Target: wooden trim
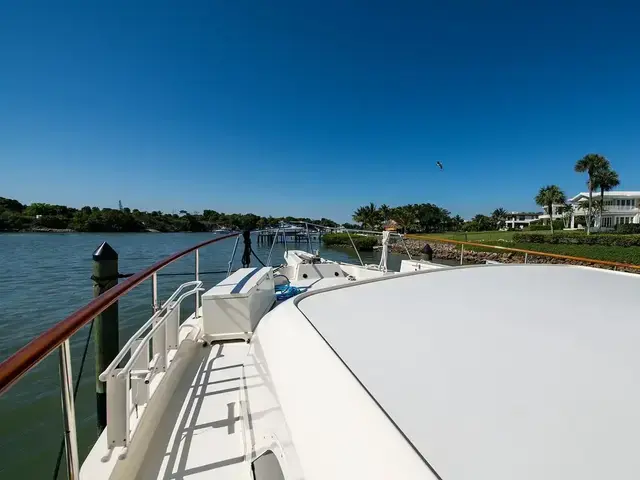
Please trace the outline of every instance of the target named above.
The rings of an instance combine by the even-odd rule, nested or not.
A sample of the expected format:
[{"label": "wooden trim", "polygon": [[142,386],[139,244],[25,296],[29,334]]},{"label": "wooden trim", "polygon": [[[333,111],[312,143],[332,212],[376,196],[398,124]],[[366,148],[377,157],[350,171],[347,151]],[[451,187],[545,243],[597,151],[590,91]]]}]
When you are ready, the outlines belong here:
[{"label": "wooden trim", "polygon": [[25,374],[34,367],[61,344],[94,318],[105,310],[121,297],[149,278],[156,272],[175,261],[200,248],[239,235],[238,232],[208,240],[172,255],[135,274],[123,282],[110,289],[81,308],[37,337],[0,364],[0,395],[9,388]]},{"label": "wooden trim", "polygon": [[460,241],[438,237],[410,235],[407,237],[419,240],[464,245],[486,248],[490,248],[503,251],[520,253],[538,256],[543,256],[565,260],[577,261],[599,265],[640,270],[640,265],[628,264],[610,261],[599,260],[582,257],[577,257],[537,251],[515,248],[498,246],[472,242]]}]

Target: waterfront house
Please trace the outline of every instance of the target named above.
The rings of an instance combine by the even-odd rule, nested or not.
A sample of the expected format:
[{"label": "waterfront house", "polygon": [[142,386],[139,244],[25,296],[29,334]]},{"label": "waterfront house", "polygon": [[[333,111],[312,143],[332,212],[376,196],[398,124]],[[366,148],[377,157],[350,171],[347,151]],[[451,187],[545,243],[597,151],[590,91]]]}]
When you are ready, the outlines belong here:
[{"label": "waterfront house", "polygon": [[508,229],[522,229],[529,226],[533,222],[539,219],[541,213],[531,212],[509,212],[506,217],[505,222],[505,227]]},{"label": "waterfront house", "polygon": [[[563,210],[564,206],[563,204],[553,204],[552,209],[552,216],[553,220],[563,220],[564,216]],[[547,206],[543,207],[543,212],[539,215],[538,219],[542,221],[543,224],[547,225],[550,217]]]},{"label": "waterfront house", "polygon": [[[594,217],[594,227],[599,229],[601,226],[603,230],[613,229],[618,224],[640,223],[640,191],[613,191],[604,193],[604,207],[602,217],[602,227],[600,224],[600,214],[597,212]],[[587,210],[582,206],[589,197],[588,192],[582,192],[569,199],[569,203],[573,206],[573,210],[570,223],[570,228],[576,228],[575,218],[579,216],[587,216]],[[600,192],[593,191],[593,200],[600,200]]]}]

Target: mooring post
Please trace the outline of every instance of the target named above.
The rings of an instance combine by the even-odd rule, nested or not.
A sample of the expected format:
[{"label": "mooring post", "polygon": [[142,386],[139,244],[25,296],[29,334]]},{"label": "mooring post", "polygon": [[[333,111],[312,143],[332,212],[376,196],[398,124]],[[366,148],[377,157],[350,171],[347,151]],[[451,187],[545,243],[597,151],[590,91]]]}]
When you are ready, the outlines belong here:
[{"label": "mooring post", "polygon": [[433,251],[429,244],[427,243],[426,243],[422,250],[423,258],[430,262],[433,261]]},{"label": "mooring post", "polygon": [[[98,377],[104,371],[117,355],[119,350],[119,320],[118,303],[117,301],[94,319],[94,327],[95,361],[97,421],[99,434],[103,431],[107,424],[106,411],[106,383],[100,381]],[[93,282],[94,298],[118,284],[118,254],[107,242],[103,242],[93,253],[93,273],[92,278]]]}]

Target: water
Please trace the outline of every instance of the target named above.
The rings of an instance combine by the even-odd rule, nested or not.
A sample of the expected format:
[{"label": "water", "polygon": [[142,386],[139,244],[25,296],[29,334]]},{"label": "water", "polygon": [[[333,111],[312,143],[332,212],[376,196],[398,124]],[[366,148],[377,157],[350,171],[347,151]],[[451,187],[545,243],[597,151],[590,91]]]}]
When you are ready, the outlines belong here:
[{"label": "water", "polygon": [[[92,299],[91,254],[105,239],[118,252],[121,273],[136,272],[175,252],[211,238],[208,233],[142,234],[53,234],[22,233],[0,235],[0,361],[5,359],[29,341]],[[0,478],[51,478],[61,438],[62,424],[57,356],[54,352],[0,398]],[[82,461],[96,439],[94,346],[92,338],[76,402],[79,450]],[[151,286],[148,280],[119,301],[121,346],[151,314]],[[226,270],[235,240],[227,240],[206,247],[200,251],[200,271]],[[74,381],[77,374],[89,327],[85,326],[71,340]],[[159,281],[159,297],[165,300],[181,282],[192,280],[193,276],[160,276]],[[358,263],[358,258],[352,249],[322,249],[322,255],[334,260]],[[194,271],[194,255],[189,255],[161,271],[176,273]],[[224,274],[201,275],[207,289],[224,278]],[[378,252],[360,252],[364,263],[379,263]],[[279,244],[274,247],[273,263],[278,264],[283,262],[284,245]],[[257,245],[254,239],[254,250],[263,261],[267,260],[269,246]],[[398,270],[402,256],[391,254],[389,260],[389,269]],[[183,303],[183,317],[193,312],[193,302],[188,299]],[[241,252],[240,247],[236,257],[235,268],[239,267]]]}]

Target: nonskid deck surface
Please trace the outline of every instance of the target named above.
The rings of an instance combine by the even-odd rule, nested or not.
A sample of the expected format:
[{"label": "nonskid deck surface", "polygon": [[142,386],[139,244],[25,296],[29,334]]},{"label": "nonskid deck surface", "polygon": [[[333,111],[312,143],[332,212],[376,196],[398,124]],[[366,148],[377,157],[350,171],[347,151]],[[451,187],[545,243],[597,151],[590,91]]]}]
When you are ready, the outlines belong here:
[{"label": "nonskid deck surface", "polygon": [[194,479],[239,480],[251,478],[250,467],[244,461],[245,453],[239,400],[240,396],[242,364],[249,348],[245,342],[217,344],[204,348],[198,358],[186,372],[171,401],[155,434],[138,477],[142,479]]}]

